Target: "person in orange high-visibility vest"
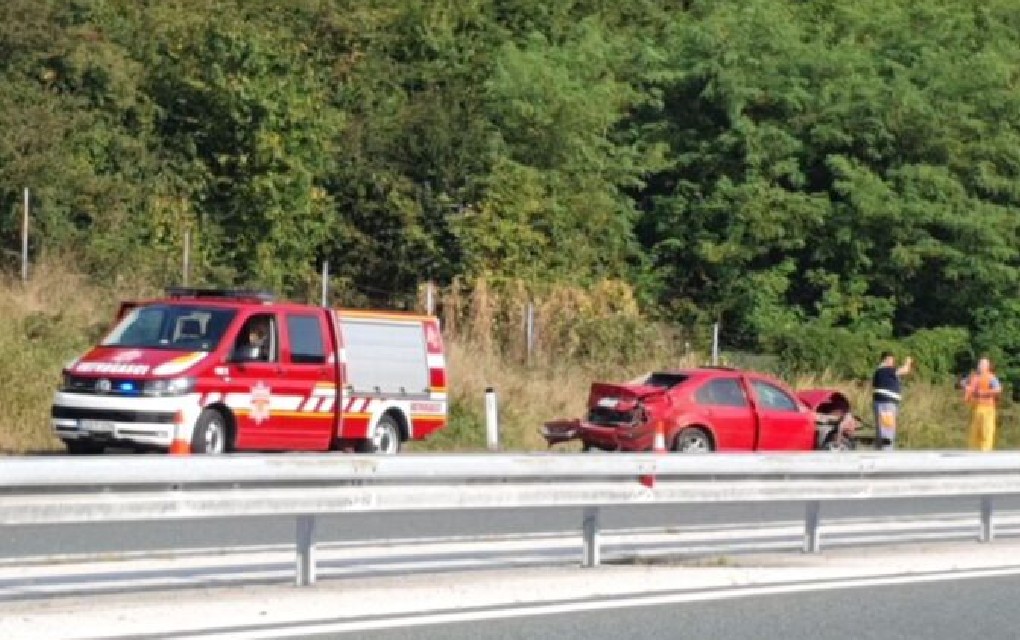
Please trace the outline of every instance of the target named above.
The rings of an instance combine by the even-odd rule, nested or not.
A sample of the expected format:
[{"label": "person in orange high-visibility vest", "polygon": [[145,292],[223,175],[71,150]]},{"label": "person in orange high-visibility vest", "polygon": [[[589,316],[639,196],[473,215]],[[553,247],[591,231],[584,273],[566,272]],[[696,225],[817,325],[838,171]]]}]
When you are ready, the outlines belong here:
[{"label": "person in orange high-visibility vest", "polygon": [[996,402],[1002,390],[1000,382],[992,372],[990,360],[986,357],[980,359],[976,370],[967,380],[965,386],[965,402],[971,405],[972,412],[969,430],[969,447],[983,451],[989,451],[993,450],[996,425]]}]

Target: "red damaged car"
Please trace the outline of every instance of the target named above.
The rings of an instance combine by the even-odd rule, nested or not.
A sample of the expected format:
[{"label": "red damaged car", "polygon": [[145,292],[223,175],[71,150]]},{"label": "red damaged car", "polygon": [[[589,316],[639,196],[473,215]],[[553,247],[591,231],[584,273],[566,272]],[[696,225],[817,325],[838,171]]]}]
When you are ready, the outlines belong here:
[{"label": "red damaged car", "polygon": [[680,452],[737,451],[805,451],[821,449],[840,450],[854,448],[854,432],[858,424],[852,413],[849,400],[843,393],[834,390],[816,389],[795,392],[778,380],[760,373],[721,367],[705,367],[683,370],[656,372],[627,383],[595,383],[591,385],[586,418],[546,422],[541,431],[549,445],[579,439],[586,450],[627,451],[646,451],[653,447],[657,422],[663,421],[666,448]]}]

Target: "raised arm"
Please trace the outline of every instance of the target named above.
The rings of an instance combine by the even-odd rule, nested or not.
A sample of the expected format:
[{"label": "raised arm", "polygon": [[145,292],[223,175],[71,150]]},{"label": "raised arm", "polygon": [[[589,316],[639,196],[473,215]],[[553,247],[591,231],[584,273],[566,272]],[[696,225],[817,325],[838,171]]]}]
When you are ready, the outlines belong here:
[{"label": "raised arm", "polygon": [[912,369],[912,365],[913,361],[911,356],[907,356],[904,361],[903,365],[898,368],[896,372],[898,376],[902,376],[911,373]]}]

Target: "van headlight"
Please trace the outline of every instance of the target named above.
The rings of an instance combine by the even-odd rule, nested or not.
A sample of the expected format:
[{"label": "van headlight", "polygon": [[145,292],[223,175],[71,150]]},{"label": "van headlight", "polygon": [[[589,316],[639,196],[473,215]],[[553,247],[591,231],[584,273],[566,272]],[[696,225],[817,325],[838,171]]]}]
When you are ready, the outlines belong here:
[{"label": "van headlight", "polygon": [[176,396],[183,395],[192,391],[195,386],[195,378],[189,377],[178,377],[180,378],[158,379],[145,381],[142,390],[143,395],[150,396]]}]

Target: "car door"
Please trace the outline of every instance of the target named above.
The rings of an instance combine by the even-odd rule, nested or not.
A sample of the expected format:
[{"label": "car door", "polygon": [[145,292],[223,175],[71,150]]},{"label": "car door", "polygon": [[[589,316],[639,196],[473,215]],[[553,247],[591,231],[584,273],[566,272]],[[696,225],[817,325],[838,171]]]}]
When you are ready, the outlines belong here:
[{"label": "car door", "polygon": [[754,447],[756,422],[750,401],[740,380],[736,376],[713,378],[703,383],[695,392],[694,396],[699,408],[699,413],[707,418],[714,433],[718,450],[750,450]]},{"label": "car door", "polygon": [[[232,409],[235,419],[235,446],[240,449],[280,449],[286,447],[287,441],[283,428],[286,420],[283,410],[297,408],[296,396],[291,403],[287,400],[280,359],[280,334],[279,317],[277,313],[261,311],[249,315],[243,320],[233,342],[226,366],[228,374],[223,381],[226,404]],[[245,356],[246,351],[252,349],[252,328],[258,325],[268,326],[268,335],[260,356],[256,359]]]},{"label": "car door", "polygon": [[330,346],[324,313],[308,310],[285,311],[281,384],[286,391],[301,396],[301,401],[296,410],[286,412],[287,419],[281,426],[285,440],[297,448],[319,450],[329,449],[335,429],[336,377],[334,349]]},{"label": "car door", "polygon": [[758,417],[758,437],[756,449],[761,450],[813,450],[815,435],[813,419],[811,413],[796,400],[791,393],[771,382],[760,378],[750,378],[749,381],[753,392],[755,409]]}]

